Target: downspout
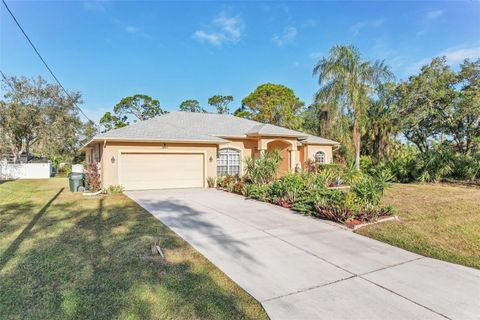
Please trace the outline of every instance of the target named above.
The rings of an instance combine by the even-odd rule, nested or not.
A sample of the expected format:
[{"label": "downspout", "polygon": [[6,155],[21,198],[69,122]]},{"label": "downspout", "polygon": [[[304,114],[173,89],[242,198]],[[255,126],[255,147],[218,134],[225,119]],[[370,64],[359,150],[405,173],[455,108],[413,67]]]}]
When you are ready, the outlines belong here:
[{"label": "downspout", "polygon": [[104,140],[103,143],[103,148],[102,152],[100,156],[101,167],[100,176],[102,188],[104,188],[103,181],[104,183],[104,156],[106,145],[106,140]]}]

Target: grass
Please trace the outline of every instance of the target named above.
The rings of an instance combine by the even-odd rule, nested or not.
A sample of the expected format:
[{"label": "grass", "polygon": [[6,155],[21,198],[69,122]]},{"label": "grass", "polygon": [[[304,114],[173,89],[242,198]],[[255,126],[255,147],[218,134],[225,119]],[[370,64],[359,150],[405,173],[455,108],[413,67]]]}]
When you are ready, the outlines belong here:
[{"label": "grass", "polygon": [[[51,179],[47,180],[19,180],[0,183],[0,319],[267,319],[266,315],[260,304],[239,287],[201,255],[175,234],[123,194],[88,198],[68,192],[67,179]],[[150,245],[156,240],[160,240],[166,256],[166,261],[150,253]]]},{"label": "grass", "polygon": [[480,189],[476,188],[436,184],[395,184],[387,193],[384,199],[384,204],[393,206],[401,222],[387,222],[362,228],[358,232],[366,236],[427,256],[480,269]]}]

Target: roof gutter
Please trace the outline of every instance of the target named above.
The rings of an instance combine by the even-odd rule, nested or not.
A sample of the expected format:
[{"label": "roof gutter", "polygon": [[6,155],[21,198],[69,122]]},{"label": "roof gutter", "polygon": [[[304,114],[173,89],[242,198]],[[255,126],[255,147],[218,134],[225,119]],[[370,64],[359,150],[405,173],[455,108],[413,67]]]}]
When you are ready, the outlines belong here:
[{"label": "roof gutter", "polygon": [[296,135],[290,134],[270,134],[252,133],[247,133],[247,136],[252,137],[280,137],[295,138],[299,139],[300,138],[306,138],[309,136],[305,135],[300,135],[294,134]]},{"label": "roof gutter", "polygon": [[82,150],[88,147],[91,143],[96,142],[103,142],[105,147],[107,141],[124,142],[152,142],[181,143],[199,143],[212,144],[216,144],[216,145],[229,143],[229,141],[218,141],[195,139],[184,140],[176,139],[147,139],[127,138],[93,138],[79,150]]}]

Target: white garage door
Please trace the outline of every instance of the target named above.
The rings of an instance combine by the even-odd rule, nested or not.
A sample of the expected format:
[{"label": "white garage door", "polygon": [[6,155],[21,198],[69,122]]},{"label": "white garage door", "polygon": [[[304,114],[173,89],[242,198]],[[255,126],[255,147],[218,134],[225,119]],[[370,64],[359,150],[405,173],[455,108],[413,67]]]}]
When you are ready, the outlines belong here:
[{"label": "white garage door", "polygon": [[122,153],[119,165],[119,180],[121,185],[127,190],[141,190],[152,189],[204,187],[204,154],[162,153]]}]

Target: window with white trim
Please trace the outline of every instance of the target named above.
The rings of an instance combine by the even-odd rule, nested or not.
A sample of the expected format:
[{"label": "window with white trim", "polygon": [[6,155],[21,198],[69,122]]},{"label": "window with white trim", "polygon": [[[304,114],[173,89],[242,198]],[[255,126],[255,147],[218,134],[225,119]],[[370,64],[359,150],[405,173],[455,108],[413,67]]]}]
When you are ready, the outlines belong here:
[{"label": "window with white trim", "polygon": [[322,151],[318,151],[317,153],[316,151],[315,158],[315,162],[319,164],[325,164],[326,160],[326,157],[324,152]]},{"label": "window with white trim", "polygon": [[235,149],[229,148],[219,150],[217,157],[217,176],[232,175],[240,175],[240,151]]}]

